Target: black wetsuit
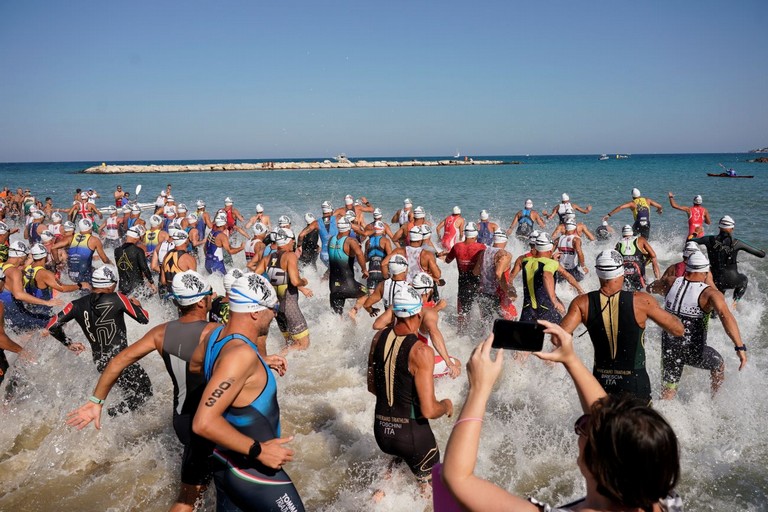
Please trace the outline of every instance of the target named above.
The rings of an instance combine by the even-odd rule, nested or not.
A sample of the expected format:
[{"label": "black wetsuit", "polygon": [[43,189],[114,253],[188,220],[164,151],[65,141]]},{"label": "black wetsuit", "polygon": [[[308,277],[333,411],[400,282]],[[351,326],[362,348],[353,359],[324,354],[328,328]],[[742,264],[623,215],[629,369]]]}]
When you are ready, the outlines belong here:
[{"label": "black wetsuit", "polygon": [[403,459],[419,480],[430,480],[432,466],[439,461],[439,449],[428,421],[421,412],[415,380],[408,368],[409,355],[414,345],[420,342],[416,333],[398,337],[391,327],[381,331],[374,352],[372,361],[374,384],[376,392],[374,435],[378,445],[383,452]]},{"label": "black wetsuit", "polygon": [[744,251],[763,259],[766,253],[751,246],[738,239],[734,239],[728,232],[721,231],[718,235],[711,235],[693,239],[692,241],[705,246],[708,254],[713,279],[718,289],[724,293],[729,289],[734,289],[733,296],[734,300],[742,299],[748,285],[748,277],[738,272],[737,257],[739,251]]},{"label": "black wetsuit", "polygon": [[[70,321],[75,320],[90,343],[93,359],[99,372],[103,372],[110,360],[118,353],[127,347],[127,333],[124,317],[125,313],[141,324],[147,324],[149,320],[148,312],[132,303],[126,296],[120,293],[91,293],[66,305],[63,310],[51,319],[47,327],[52,336],[67,346],[73,342],[64,332],[64,325]],[[108,408],[109,415],[119,414],[138,408],[152,395],[152,386],[148,375],[137,362],[124,369],[116,383],[123,391],[126,400]]]},{"label": "black wetsuit", "polygon": [[211,475],[209,460],[214,447],[214,443],[194,433],[192,429],[193,418],[203,394],[206,382],[202,374],[190,372],[189,365],[193,352],[198,345],[203,331],[209,323],[205,321],[183,322],[178,320],[167,323],[164,336],[161,355],[174,386],[173,426],[179,440],[184,446],[181,480],[184,484],[195,485],[204,485],[210,481]]},{"label": "black wetsuit", "polygon": [[115,249],[114,255],[119,276],[119,291],[125,294],[130,294],[143,284],[144,277],[149,283],[153,283],[152,274],[148,266],[145,252],[133,243],[127,242]]},{"label": "black wetsuit", "polygon": [[363,285],[355,280],[354,265],[355,257],[352,255],[347,255],[344,250],[344,246],[347,236],[337,236],[330,238],[328,254],[329,254],[329,263],[330,273],[329,277],[330,299],[330,304],[333,311],[338,314],[342,314],[345,301],[349,298],[359,298],[367,293],[367,288]]},{"label": "black wetsuit", "polygon": [[522,274],[524,287],[524,297],[520,320],[531,322],[542,320],[558,323],[562,320],[562,316],[557,310],[548,293],[544,284],[544,273],[549,272],[555,276],[559,267],[559,263],[552,259],[547,257],[536,258],[532,257],[523,258]]},{"label": "black wetsuit", "polygon": [[318,244],[319,238],[319,230],[313,230],[304,237],[302,241],[301,248],[302,253],[298,261],[300,267],[310,266],[315,270],[317,270],[317,261],[319,253],[319,248]]},{"label": "black wetsuit", "polygon": [[229,317],[229,301],[223,296],[217,296],[212,302],[210,311],[209,312],[209,321],[224,324],[228,323]]},{"label": "black wetsuit", "polygon": [[[247,456],[217,445],[212,460],[217,493],[217,512],[285,512],[304,512],[304,507],[300,497],[288,474],[283,469],[275,470]],[[229,406],[223,415],[225,420],[241,433],[261,443],[280,437],[280,413],[277,398],[276,380],[270,369],[259,354],[255,343],[238,333],[220,338],[223,327],[219,327],[212,332],[207,342],[204,363],[204,373],[207,380],[211,379],[214,366],[222,348],[233,339],[242,340],[256,352],[267,376],[265,387],[252,403],[242,407]]]},{"label": "black wetsuit", "polygon": [[650,403],[651,399],[650,381],[645,367],[644,330],[637,323],[634,312],[634,292],[622,291],[609,297],[604,295],[599,290],[587,293],[589,305],[586,325],[594,348],[594,362],[593,373],[608,394],[628,393]]}]

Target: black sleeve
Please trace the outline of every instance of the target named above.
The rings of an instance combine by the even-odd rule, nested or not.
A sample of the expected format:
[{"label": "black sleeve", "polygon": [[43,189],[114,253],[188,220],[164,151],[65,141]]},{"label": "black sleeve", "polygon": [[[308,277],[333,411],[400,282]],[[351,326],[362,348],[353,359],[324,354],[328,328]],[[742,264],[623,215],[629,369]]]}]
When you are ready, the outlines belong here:
[{"label": "black sleeve", "polygon": [[141,324],[147,324],[149,321],[149,313],[141,307],[134,304],[130,301],[128,297],[117,291],[117,295],[122,306],[122,310],[132,318]]},{"label": "black sleeve", "polygon": [[147,260],[144,253],[138,247],[134,246],[138,250],[135,251],[137,263],[138,267],[149,283],[153,283],[152,273],[148,265]]},{"label": "black sleeve", "polygon": [[734,245],[734,251],[744,251],[755,256],[760,258],[764,258],[766,254],[765,251],[760,250],[753,247],[740,240],[737,240]]},{"label": "black sleeve", "polygon": [[53,316],[46,327],[51,335],[65,346],[71,345],[72,341],[64,332],[64,325],[70,321],[76,318],[77,309],[73,303],[68,303],[54,318]]}]

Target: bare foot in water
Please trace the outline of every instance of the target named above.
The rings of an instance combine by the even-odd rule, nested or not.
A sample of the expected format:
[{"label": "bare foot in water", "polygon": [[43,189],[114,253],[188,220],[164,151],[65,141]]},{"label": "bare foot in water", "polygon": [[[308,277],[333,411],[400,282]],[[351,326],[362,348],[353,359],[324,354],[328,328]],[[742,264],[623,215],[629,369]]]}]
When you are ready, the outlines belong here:
[{"label": "bare foot in water", "polygon": [[380,503],[383,499],[385,496],[384,490],[379,489],[375,491],[374,491],[371,498],[374,503]]}]

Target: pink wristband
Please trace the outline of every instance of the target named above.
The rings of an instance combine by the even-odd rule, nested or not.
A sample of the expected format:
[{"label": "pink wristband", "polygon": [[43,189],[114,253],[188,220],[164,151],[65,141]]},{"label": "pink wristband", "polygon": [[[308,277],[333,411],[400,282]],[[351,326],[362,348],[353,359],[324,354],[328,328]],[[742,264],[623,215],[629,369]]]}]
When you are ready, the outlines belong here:
[{"label": "pink wristband", "polygon": [[464,422],[475,421],[482,422],[483,420],[482,418],[474,417],[468,417],[460,419],[454,424],[454,427]]}]

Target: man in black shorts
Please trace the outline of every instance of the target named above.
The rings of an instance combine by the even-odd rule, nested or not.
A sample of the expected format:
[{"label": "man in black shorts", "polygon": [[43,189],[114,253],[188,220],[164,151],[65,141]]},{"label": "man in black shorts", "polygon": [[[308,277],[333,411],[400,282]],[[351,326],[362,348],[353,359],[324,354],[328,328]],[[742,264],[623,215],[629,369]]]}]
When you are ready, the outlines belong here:
[{"label": "man in black shorts", "polygon": [[137,226],[133,226],[127,230],[124,244],[114,250],[114,255],[119,275],[119,289],[122,294],[130,295],[143,285],[145,278],[152,293],[156,292],[152,274],[147,263],[146,255],[144,250],[136,245],[141,238],[141,232]]},{"label": "man in black shorts", "polygon": [[[118,279],[117,269],[110,265],[105,265],[95,270],[92,275],[92,293],[67,304],[61,312],[50,320],[47,327],[52,336],[68,347],[75,345],[84,350],[84,346],[73,342],[64,332],[64,325],[74,319],[80,326],[83,333],[90,343],[94,362],[99,372],[103,372],[112,358],[127,347],[127,331],[124,318],[125,314],[142,324],[149,323],[149,314],[134,297],[130,299],[121,293],[115,291]],[[134,410],[146,402],[153,395],[151,381],[143,368],[137,364],[133,364],[120,374],[116,384],[124,391],[125,399],[108,409],[108,414],[112,416]]]},{"label": "man in black shorts", "polygon": [[212,290],[204,277],[194,271],[185,271],[174,276],[171,289],[180,312],[180,319],[156,326],[140,339],[116,355],[105,368],[88,402],[68,415],[67,424],[82,429],[94,420],[96,429],[101,428],[100,421],[103,404],[122,371],[156,349],[161,355],[174,385],[173,425],[178,438],[184,446],[181,470],[181,487],[178,497],[171,510],[175,512],[192,511],[208,485],[211,477],[208,461],[213,449],[213,443],[193,433],[192,428],[193,418],[206,383],[201,373],[190,373],[189,364],[193,352],[199,343],[203,342],[218,324],[205,321],[211,305]]},{"label": "man in black shorts", "polygon": [[395,318],[394,325],[381,330],[373,337],[368,362],[368,390],[376,396],[374,434],[381,451],[404,460],[425,489],[431,481],[431,469],[439,460],[439,450],[428,420],[453,415],[453,406],[450,399],[436,400],[434,393],[434,350],[419,340],[417,335],[421,320],[422,299],[412,287],[398,287],[394,294],[392,307]]}]

